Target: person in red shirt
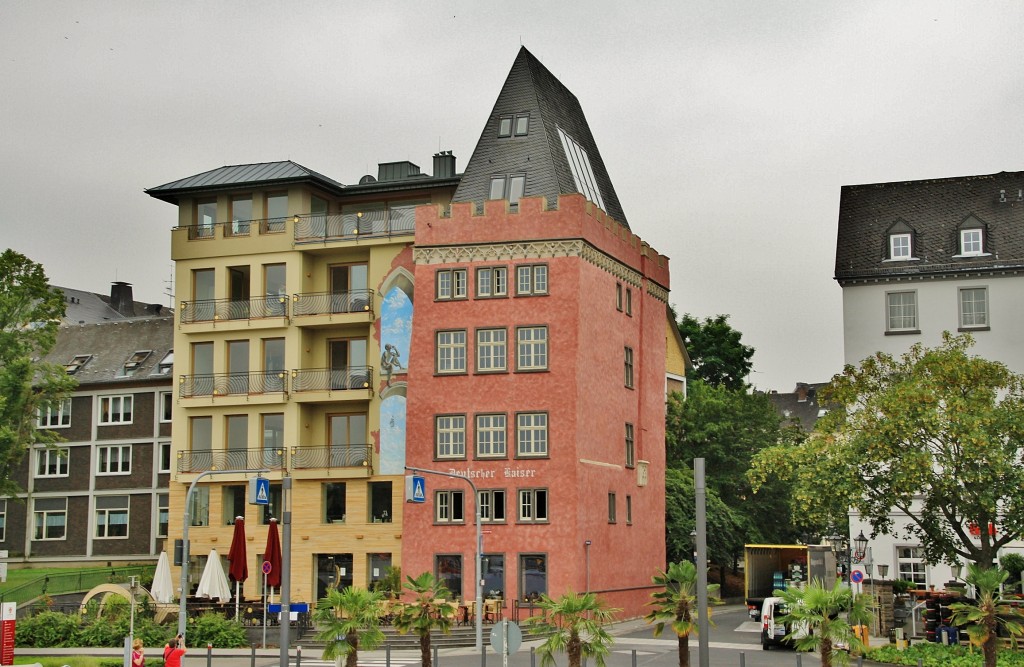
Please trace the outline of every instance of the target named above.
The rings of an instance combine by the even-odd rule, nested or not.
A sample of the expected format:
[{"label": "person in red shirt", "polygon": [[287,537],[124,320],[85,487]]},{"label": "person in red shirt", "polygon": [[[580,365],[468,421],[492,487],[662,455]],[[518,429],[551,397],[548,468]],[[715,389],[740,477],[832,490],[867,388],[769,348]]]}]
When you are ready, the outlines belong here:
[{"label": "person in red shirt", "polygon": [[186,652],[184,645],[184,639],[180,633],[176,638],[170,641],[164,648],[164,655],[165,667],[181,667],[182,658]]}]

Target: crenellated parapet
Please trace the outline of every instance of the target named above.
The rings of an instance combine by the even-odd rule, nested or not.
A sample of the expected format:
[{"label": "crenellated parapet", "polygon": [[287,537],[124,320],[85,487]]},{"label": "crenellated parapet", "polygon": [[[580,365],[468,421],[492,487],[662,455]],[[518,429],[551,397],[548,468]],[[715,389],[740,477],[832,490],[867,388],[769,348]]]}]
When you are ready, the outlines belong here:
[{"label": "crenellated parapet", "polygon": [[577,255],[613,273],[626,282],[640,287],[644,278],[656,285],[647,287],[650,294],[666,301],[670,282],[668,257],[660,254],[638,236],[579,194],[560,195],[557,207],[549,207],[545,197],[522,198],[514,208],[505,200],[484,201],[481,213],[477,204],[470,202],[454,202],[448,212],[442,206],[426,205],[416,209],[415,242],[416,263],[437,263]]}]

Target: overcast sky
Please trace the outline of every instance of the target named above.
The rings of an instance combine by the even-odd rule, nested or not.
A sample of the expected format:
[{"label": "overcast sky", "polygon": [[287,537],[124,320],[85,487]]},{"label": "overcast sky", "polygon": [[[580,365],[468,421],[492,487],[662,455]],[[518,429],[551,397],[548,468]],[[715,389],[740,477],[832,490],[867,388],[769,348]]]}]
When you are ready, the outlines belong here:
[{"label": "overcast sky", "polygon": [[43,263],[53,284],[105,293],[114,279],[133,283],[136,299],[168,304],[170,230],[176,223],[176,208],[144,195],[144,189],[221,166],[290,159],[349,185],[387,161],[411,160],[429,174],[433,152],[453,149],[463,170],[520,45],[526,45],[580,99],[632,230],[671,260],[671,303],[700,317],[724,313],[755,349],[753,385],[790,392],[798,381],[827,381],[842,365],[841,291],[832,278],[840,186],[1024,170],[1024,2],[1005,2],[762,2],[567,2],[379,1],[115,2],[4,0],[0,4],[0,247],[12,247]]}]

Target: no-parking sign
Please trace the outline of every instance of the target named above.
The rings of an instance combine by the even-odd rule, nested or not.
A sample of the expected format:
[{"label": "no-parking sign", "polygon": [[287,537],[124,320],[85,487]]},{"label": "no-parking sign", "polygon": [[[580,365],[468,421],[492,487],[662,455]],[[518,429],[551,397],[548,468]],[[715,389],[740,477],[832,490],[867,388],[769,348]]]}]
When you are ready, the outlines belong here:
[{"label": "no-parking sign", "polygon": [[851,575],[851,581],[858,584],[862,582],[864,578],[864,572],[858,569],[853,571]]}]

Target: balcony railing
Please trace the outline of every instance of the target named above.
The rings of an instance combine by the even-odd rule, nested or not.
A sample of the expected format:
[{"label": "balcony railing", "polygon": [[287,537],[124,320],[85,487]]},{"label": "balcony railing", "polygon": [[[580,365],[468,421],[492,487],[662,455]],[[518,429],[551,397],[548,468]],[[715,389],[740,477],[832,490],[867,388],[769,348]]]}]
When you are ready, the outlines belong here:
[{"label": "balcony railing", "polygon": [[373,367],[367,366],[352,366],[347,368],[335,369],[324,368],[316,369],[296,369],[291,372],[291,392],[297,392],[355,390],[371,388],[373,377]]},{"label": "balcony railing", "polygon": [[414,233],[415,227],[414,209],[412,207],[387,210],[372,210],[359,213],[329,214],[309,214],[296,216],[294,239],[297,243],[320,242],[335,240],[354,240],[360,238],[388,237],[396,235],[409,235]]},{"label": "balcony railing", "polygon": [[307,293],[300,293],[292,296],[293,305],[292,311],[295,316],[300,316],[365,312],[372,312],[374,291],[369,289],[335,293],[329,292]]},{"label": "balcony railing", "polygon": [[190,301],[181,301],[180,318],[182,323],[234,320],[247,320],[280,317],[288,317],[288,299],[287,295],[269,295],[245,299],[217,299]]},{"label": "balcony railing", "polygon": [[275,470],[283,470],[285,466],[285,450],[281,448],[259,448],[255,449],[197,450],[178,452],[177,473],[194,473],[215,470],[246,470],[264,468]]},{"label": "balcony railing", "polygon": [[187,398],[206,396],[255,395],[271,393],[285,393],[288,388],[288,372],[283,371],[262,371],[242,373],[183,375],[179,377],[179,398]]},{"label": "balcony railing", "polygon": [[[265,219],[240,221],[222,222],[203,225],[188,225],[183,227],[188,230],[188,240],[212,239],[216,237],[218,228],[222,229],[222,237],[249,237],[255,233],[261,235],[282,233],[286,231],[286,222],[289,217],[278,217]],[[174,229],[181,229],[181,226]]]},{"label": "balcony railing", "polygon": [[293,469],[369,467],[372,461],[372,445],[356,444],[346,445],[302,446],[291,448],[290,462]]}]

